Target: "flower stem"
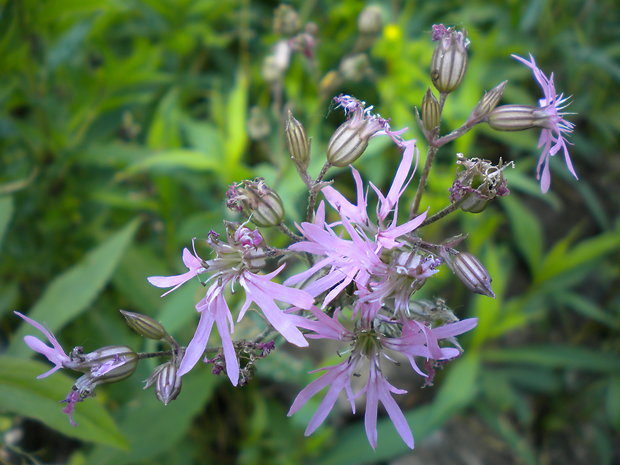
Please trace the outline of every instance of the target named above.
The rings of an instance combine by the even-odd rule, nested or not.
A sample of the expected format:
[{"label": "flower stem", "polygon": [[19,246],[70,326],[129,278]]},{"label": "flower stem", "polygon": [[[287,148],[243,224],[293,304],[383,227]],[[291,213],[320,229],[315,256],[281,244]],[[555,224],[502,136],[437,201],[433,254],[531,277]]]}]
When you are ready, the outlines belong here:
[{"label": "flower stem", "polygon": [[287,227],[284,223],[279,223],[278,227],[283,233],[296,242],[303,240],[303,237],[300,236],[296,234]]},{"label": "flower stem", "polygon": [[329,162],[326,162],[323,166],[313,185],[310,189],[307,211],[306,216],[306,221],[311,222],[313,217],[317,194],[317,187],[321,182],[323,178],[331,166]]},{"label": "flower stem", "polygon": [[428,149],[425,164],[415,195],[410,211],[409,219],[411,219],[415,217],[417,213],[420,203],[423,192],[424,192],[429,175],[431,166],[433,162],[435,156],[439,148],[431,144]]},{"label": "flower stem", "polygon": [[139,360],[145,359],[164,356],[168,356],[172,355],[176,351],[170,350],[166,351],[152,352],[141,353],[137,354]]},{"label": "flower stem", "polygon": [[459,208],[461,203],[462,203],[462,199],[451,204],[446,207],[425,220],[419,227],[422,227],[437,221],[442,218],[453,212],[458,208]]}]

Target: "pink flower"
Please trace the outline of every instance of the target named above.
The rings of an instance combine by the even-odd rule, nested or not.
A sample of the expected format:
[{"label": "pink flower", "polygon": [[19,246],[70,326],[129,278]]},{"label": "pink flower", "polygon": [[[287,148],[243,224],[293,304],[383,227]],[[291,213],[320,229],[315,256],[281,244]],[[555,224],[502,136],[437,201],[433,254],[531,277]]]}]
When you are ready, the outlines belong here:
[{"label": "pink flower", "polygon": [[544,97],[539,100],[540,111],[545,118],[545,126],[542,130],[538,145],[542,150],[537,167],[537,179],[540,179],[542,192],[547,192],[550,184],[549,158],[561,150],[563,151],[565,162],[570,172],[577,180],[577,175],[573,167],[569,154],[567,145],[569,144],[564,135],[572,132],[575,125],[562,117],[567,113],[561,111],[566,107],[568,98],[563,98],[563,94],[557,95],[553,80],[553,73],[548,77],[538,68],[531,53],[529,61],[514,54],[511,56],[527,66],[532,70],[535,78],[543,91]]},{"label": "pink flower", "polygon": [[309,309],[315,300],[308,292],[273,282],[272,279],[282,271],[284,265],[269,274],[261,275],[254,272],[263,268],[265,264],[266,252],[262,246],[264,240],[258,231],[242,226],[227,236],[227,242],[221,241],[218,234],[210,232],[207,242],[217,255],[214,259],[204,260],[184,249],[183,260],[189,271],[181,275],[169,277],[149,277],[151,284],[161,287],[175,286],[172,290],[199,274],[207,272],[212,274],[209,279],[214,281],[208,289],[204,298],[195,306],[200,315],[199,323],[194,335],[187,348],[178,371],[179,376],[184,375],[192,369],[204,353],[214,324],[221,338],[227,374],[233,385],[237,385],[239,378],[239,364],[232,341],[234,326],[232,314],[224,297],[227,286],[234,287],[237,282],[245,291],[246,299],[239,313],[237,321],[241,320],[253,302],[261,310],[266,320],[288,341],[299,346],[308,346],[307,342],[298,328],[300,319],[280,309],[276,300],[303,309]]},{"label": "pink flower", "polygon": [[34,320],[18,312],[13,312],[18,316],[31,325],[43,333],[52,345],[52,347],[47,345],[39,339],[33,336],[28,335],[24,337],[24,341],[32,350],[45,356],[49,361],[55,365],[53,368],[37,377],[39,379],[47,377],[71,362],[70,358],[65,352],[53,334],[46,328]]},{"label": "pink flower", "polygon": [[[400,238],[410,233],[420,226],[426,217],[426,212],[400,225],[397,224],[398,210],[398,203],[412,175],[411,168],[416,151],[415,141],[403,141],[396,133],[388,132],[398,146],[404,149],[402,158],[388,193],[384,196],[375,186],[371,184],[378,198],[376,214],[377,221],[372,223],[367,212],[367,201],[359,172],[351,167],[356,186],[357,196],[357,203],[353,204],[330,185],[322,189],[323,194],[332,207],[340,213],[340,221],[330,225],[325,222],[325,208],[323,203],[319,204],[313,223],[302,223],[298,228],[306,240],[290,245],[289,250],[301,251],[321,257],[311,268],[288,279],[284,284],[291,285],[307,280],[327,268],[329,272],[307,285],[304,289],[314,297],[329,290],[322,304],[323,308],[333,301],[353,281],[358,289],[380,286],[399,268],[391,268],[385,262],[386,252],[400,253],[396,250],[405,244]],[[333,225],[340,225],[348,232],[349,239],[344,239],[333,230]],[[406,297],[407,301],[412,292],[420,287],[409,286],[410,290]],[[424,278],[433,273],[424,273]]]},{"label": "pink flower", "polygon": [[162,288],[173,287],[162,295],[162,297],[177,289],[183,284],[193,278],[207,271],[203,262],[200,258],[194,255],[186,248],[183,249],[183,261],[188,270],[187,272],[179,275],[165,277],[163,276],[153,276],[146,279],[153,285]]},{"label": "pink flower", "polygon": [[[363,315],[353,331],[348,329],[339,321],[339,311],[331,318],[314,307],[311,311],[316,320],[309,320],[302,326],[314,332],[306,336],[311,339],[328,339],[341,341],[353,346],[350,356],[342,363],[322,368],[316,371],[326,371],[323,375],[312,382],[297,395],[287,415],[292,415],[323,389],[327,387],[327,392],[307,426],[305,434],[310,435],[322,424],[334,406],[339,394],[344,391],[354,414],[355,410],[354,400],[362,394],[366,393],[365,425],[368,441],[374,449],[377,445],[377,430],[376,426],[379,402],[383,405],[401,438],[410,448],[414,448],[414,440],[408,424],[400,408],[393,398],[391,394],[403,394],[407,392],[390,385],[379,366],[382,359],[394,361],[393,354],[403,356],[409,360],[414,370],[423,377],[429,377],[420,370],[415,362],[413,357],[423,357],[427,360],[446,360],[456,357],[461,353],[459,349],[439,346],[439,340],[444,339],[451,340],[455,336],[471,329],[478,323],[475,318],[434,328],[421,323],[407,320],[400,324],[379,317],[370,321],[366,316],[378,314],[378,309],[358,309],[357,315]],[[365,363],[368,359],[369,374],[364,386],[359,392],[354,393],[351,384],[352,378]],[[357,303],[363,307],[376,307],[376,304]],[[390,335],[399,329],[401,334],[397,337]]]}]

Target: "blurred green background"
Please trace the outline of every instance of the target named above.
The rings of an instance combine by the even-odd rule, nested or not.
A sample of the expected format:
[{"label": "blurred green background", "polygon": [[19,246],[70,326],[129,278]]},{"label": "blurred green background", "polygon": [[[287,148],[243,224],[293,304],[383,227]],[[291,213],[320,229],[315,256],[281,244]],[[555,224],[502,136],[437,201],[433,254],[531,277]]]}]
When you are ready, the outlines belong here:
[{"label": "blurred green background", "polygon": [[[141,464],[431,464],[491,463],[496,464],[620,463],[620,341],[619,246],[620,15],[616,1],[377,1],[381,21],[358,25],[358,16],[370,3],[355,0],[290,2],[298,14],[298,29],[291,21],[273,30],[277,2],[190,0],[18,0],[1,2],[0,25],[0,463]],[[480,327],[461,339],[466,354],[439,373],[434,388],[420,390],[416,376],[401,376],[392,382],[411,393],[398,397],[416,436],[416,451],[408,451],[389,421],[380,423],[377,452],[368,446],[360,416],[351,417],[342,404],[313,436],[305,439],[302,432],[317,402],[290,419],[285,416],[293,397],[331,354],[278,350],[258,364],[255,378],[244,388],[234,388],[204,366],[187,375],[181,397],[165,408],[139,385],[155,364],[143,363],[132,379],[99,388],[96,398],[77,405],[79,428],[71,428],[57,401],[64,398],[74,379],[65,373],[35,380],[47,368],[21,342],[26,330],[11,311],[25,312],[52,328],[65,348],[126,344],[143,351],[156,349],[125,326],[117,309],[141,312],[161,320],[180,342],[188,342],[196,322],[194,305],[202,289],[193,283],[162,300],[144,277],[183,271],[179,252],[194,238],[222,228],[225,189],[231,182],[262,175],[285,199],[290,225],[303,217],[303,188],[284,148],[281,116],[290,107],[312,136],[314,175],[322,163],[325,143],[343,116],[330,108],[330,97],[345,92],[367,101],[397,128],[409,126],[408,137],[419,137],[413,113],[429,84],[430,25],[440,22],[466,29],[471,42],[469,70],[461,87],[448,100],[442,130],[457,128],[485,91],[508,78],[503,103],[534,104],[541,95],[528,70],[508,56],[533,54],[545,73],[555,72],[555,86],[572,100],[569,119],[576,124],[571,153],[580,181],[572,179],[559,156],[552,160],[552,191],[543,197],[534,178],[537,136],[534,132],[498,133],[483,125],[441,151],[422,207],[443,208],[454,176],[454,153],[516,161],[517,168],[508,172],[512,195],[496,202],[481,215],[459,214],[424,231],[427,239],[440,240],[462,231],[470,233],[466,245],[490,270],[497,299],[472,296],[445,271],[426,284],[422,296],[442,296],[461,318],[477,315]],[[381,186],[388,185],[399,155],[378,139],[356,165],[365,178]],[[299,49],[287,61],[273,51],[278,41],[293,38]],[[330,172],[345,194],[352,194],[348,170]],[[273,244],[286,244],[274,233]]]}]

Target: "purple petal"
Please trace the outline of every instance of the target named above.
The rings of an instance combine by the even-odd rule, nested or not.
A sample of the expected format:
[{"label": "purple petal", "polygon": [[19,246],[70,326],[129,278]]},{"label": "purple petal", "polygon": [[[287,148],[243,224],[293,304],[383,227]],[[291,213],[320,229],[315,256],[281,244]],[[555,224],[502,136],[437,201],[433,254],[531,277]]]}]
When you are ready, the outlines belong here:
[{"label": "purple petal", "polygon": [[15,311],[14,313],[21,318],[31,325],[43,333],[52,345],[58,354],[61,354],[67,357],[62,347],[58,342],[54,335],[46,327],[32,319],[26,316],[19,312]]},{"label": "purple petal", "polygon": [[288,341],[300,347],[308,346],[308,342],[286,313],[284,313],[276,304],[272,296],[266,294],[255,285],[252,281],[245,279],[245,275],[240,278],[240,282],[246,292],[247,297],[256,303],[272,326]]},{"label": "purple petal", "polygon": [[227,373],[229,378],[234,386],[238,385],[239,373],[239,364],[233,344],[231,336],[232,332],[232,319],[229,308],[223,295],[219,294],[214,301],[215,311],[215,320],[222,344]]},{"label": "purple petal", "polygon": [[208,307],[200,314],[200,320],[196,329],[195,333],[187,347],[185,354],[180,364],[178,372],[178,376],[182,376],[190,371],[200,359],[206,348],[215,318],[215,317]]},{"label": "purple petal", "polygon": [[444,339],[450,337],[456,336],[464,333],[476,327],[478,323],[478,318],[469,318],[457,322],[445,324],[445,325],[435,328],[432,330],[435,335],[438,339]]}]

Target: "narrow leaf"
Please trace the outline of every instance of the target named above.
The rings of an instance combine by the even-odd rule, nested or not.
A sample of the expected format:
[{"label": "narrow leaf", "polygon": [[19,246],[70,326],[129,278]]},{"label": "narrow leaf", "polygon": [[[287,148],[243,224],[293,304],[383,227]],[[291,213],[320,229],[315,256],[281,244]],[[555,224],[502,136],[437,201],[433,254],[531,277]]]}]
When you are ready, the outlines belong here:
[{"label": "narrow leaf", "polygon": [[[28,316],[46,325],[49,330],[53,332],[58,330],[86,309],[101,291],[110,278],[130,243],[139,224],[139,220],[134,220],[90,252],[78,263],[52,281],[48,286],[41,297],[30,311]],[[25,335],[39,332],[24,322],[15,333],[8,352],[13,355],[25,355],[32,351],[21,341]]]},{"label": "narrow leaf", "polygon": [[73,427],[69,424],[68,417],[62,411],[63,405],[59,402],[67,397],[75,380],[62,373],[56,373],[48,378],[36,379],[36,377],[50,368],[49,364],[36,361],[6,356],[0,356],[0,410],[35,419],[68,436],[83,440],[106,445],[119,449],[127,449],[127,443],[110,416],[96,398],[88,399],[76,406],[74,417],[79,426]]},{"label": "narrow leaf", "polygon": [[13,200],[12,196],[2,196],[0,199],[0,247],[1,247],[4,236],[8,228],[13,213],[14,207]]}]

